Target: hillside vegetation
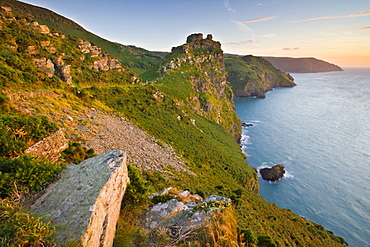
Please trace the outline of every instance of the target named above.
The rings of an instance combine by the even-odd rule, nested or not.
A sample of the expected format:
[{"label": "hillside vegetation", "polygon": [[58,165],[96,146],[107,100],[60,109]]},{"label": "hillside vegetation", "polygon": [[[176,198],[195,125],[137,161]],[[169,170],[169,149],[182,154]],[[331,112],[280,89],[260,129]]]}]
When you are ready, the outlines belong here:
[{"label": "hillside vegetation", "polygon": [[252,97],[265,98],[265,93],[276,87],[292,87],[296,85],[293,78],[288,74],[284,73],[277,69],[269,62],[263,58],[250,55],[246,56],[237,56],[227,55],[225,63],[228,74],[228,78],[235,96],[240,97]]},{"label": "hillside vegetation", "polygon": [[[24,149],[60,128],[64,128],[71,144],[63,157],[67,160],[73,160],[68,155],[83,151],[83,128],[88,122],[84,116],[93,109],[123,117],[155,137],[159,145],[170,145],[184,161],[185,166],[193,173],[179,173],[163,164],[166,174],[149,169],[138,170],[133,163],[130,169],[131,186],[125,198],[115,246],[144,246],[149,236],[142,231],[138,222],[145,209],[150,205],[146,194],[171,186],[189,190],[202,196],[216,194],[232,199],[232,213],[238,223],[234,229],[236,242],[242,246],[343,246],[344,240],[314,223],[264,200],[257,192],[259,188],[256,171],[249,166],[237,142],[240,131],[240,122],[233,108],[233,94],[228,82],[220,43],[197,36],[185,44],[175,48],[155,65],[157,57],[153,56],[153,64],[138,72],[150,83],[144,83],[135,72],[127,67],[116,54],[86,37],[88,33],[75,23],[47,10],[9,0],[0,0],[0,6],[13,7],[12,11],[2,8],[0,23],[0,124],[1,128],[0,145],[2,151],[0,165],[0,184],[9,186],[1,190],[0,215],[0,244],[6,246],[53,246],[53,227],[28,213],[24,205],[32,194],[40,191],[56,178],[66,164],[53,163],[24,155]],[[190,241],[194,244],[206,246],[206,242],[200,240],[201,233]],[[143,62],[152,55],[144,50],[130,47],[137,52],[143,52]],[[141,60],[137,57],[132,64],[138,64]],[[118,48],[120,44],[113,44],[111,48]],[[129,61],[130,56],[122,56]],[[208,243],[215,246],[219,243]],[[183,242],[177,245],[187,245]]]}]

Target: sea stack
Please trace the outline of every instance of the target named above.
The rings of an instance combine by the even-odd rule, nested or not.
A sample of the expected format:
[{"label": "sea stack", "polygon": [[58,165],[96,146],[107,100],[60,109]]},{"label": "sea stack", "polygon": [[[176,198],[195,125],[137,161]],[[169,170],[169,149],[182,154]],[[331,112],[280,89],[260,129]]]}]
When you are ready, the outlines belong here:
[{"label": "sea stack", "polygon": [[263,179],[266,180],[274,182],[279,180],[284,176],[285,172],[284,168],[286,167],[282,164],[277,164],[279,165],[276,165],[271,168],[266,168],[260,169],[260,173]]}]

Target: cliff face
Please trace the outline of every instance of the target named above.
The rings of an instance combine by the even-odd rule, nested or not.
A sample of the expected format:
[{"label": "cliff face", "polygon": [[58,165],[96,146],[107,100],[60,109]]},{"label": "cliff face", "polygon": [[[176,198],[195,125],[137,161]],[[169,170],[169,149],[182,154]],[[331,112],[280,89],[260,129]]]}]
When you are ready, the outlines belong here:
[{"label": "cliff face", "polygon": [[265,98],[265,93],[276,87],[292,87],[296,85],[293,78],[288,74],[286,74],[275,68],[271,63],[260,57],[256,57],[251,55],[245,56],[238,56],[228,55],[225,61],[227,71],[229,75],[228,79],[230,83],[235,96],[240,97],[254,97]]},{"label": "cliff face", "polygon": [[338,71],[342,71],[342,68],[334,64],[329,63],[325,61],[310,57],[306,58],[301,58],[279,57],[263,57],[268,61],[274,65],[277,68],[284,72],[295,73],[312,73],[323,72]]},{"label": "cliff face", "polygon": [[[182,74],[186,76],[185,80],[190,81],[191,89],[185,97],[183,102],[190,105],[197,113],[214,121],[226,129],[239,141],[241,130],[241,124],[239,119],[234,110],[233,98],[233,94],[227,80],[227,74],[224,63],[224,57],[220,43],[212,40],[213,36],[209,34],[205,40],[202,34],[193,34],[187,37],[187,44],[172,48],[172,52],[166,56],[164,64],[160,68],[159,72],[164,77],[172,77],[176,74]],[[164,80],[158,80],[159,84]]]}]

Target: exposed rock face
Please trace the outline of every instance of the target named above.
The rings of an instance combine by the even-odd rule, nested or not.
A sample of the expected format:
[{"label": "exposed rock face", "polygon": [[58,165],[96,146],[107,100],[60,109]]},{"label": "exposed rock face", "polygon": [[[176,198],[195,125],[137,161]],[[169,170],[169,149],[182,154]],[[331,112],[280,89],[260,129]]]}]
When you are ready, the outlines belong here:
[{"label": "exposed rock face", "polygon": [[101,54],[100,57],[100,59],[94,62],[93,67],[95,70],[100,71],[102,70],[105,71],[113,69],[122,69],[122,66],[120,62],[116,59],[111,58],[110,56],[105,54]]},{"label": "exposed rock face", "polygon": [[263,179],[265,180],[272,181],[274,182],[279,180],[284,176],[285,172],[284,168],[286,167],[282,164],[277,164],[279,165],[276,165],[271,168],[266,168],[260,169],[260,173]]},{"label": "exposed rock face", "polygon": [[121,202],[127,185],[129,181],[126,164],[126,155],[119,150],[114,150],[84,161],[78,165],[71,164],[65,170],[58,181],[47,188],[46,193],[37,200],[31,207],[32,211],[41,216],[45,216],[45,220],[50,220],[57,229],[57,235],[56,239],[58,246],[62,246],[71,241],[80,241],[82,246],[112,246],[116,225],[119,215]]},{"label": "exposed rock face", "polygon": [[53,162],[57,161],[60,156],[61,152],[67,148],[68,148],[68,141],[65,137],[64,133],[62,129],[61,129],[47,137],[28,148],[25,152],[25,153],[30,155],[32,156],[36,156],[48,159],[48,160]]},{"label": "exposed rock face", "polygon": [[263,58],[272,63],[276,68],[284,72],[295,73],[315,73],[319,72],[340,71],[344,71],[340,67],[334,64],[328,63],[328,62],[311,57],[303,58],[278,57],[265,57]]},{"label": "exposed rock face", "polygon": [[188,70],[186,67],[182,72],[183,65],[188,66],[190,65],[194,70],[189,79],[193,88],[194,92],[190,95],[187,103],[200,115],[204,116],[219,124],[230,132],[234,136],[236,140],[239,140],[241,131],[239,118],[234,113],[233,94],[227,80],[227,73],[225,68],[223,52],[221,48],[221,43],[212,40],[212,35],[207,35],[207,39],[203,39],[203,34],[193,34],[187,37],[187,44],[172,48],[173,58],[160,67],[159,73],[165,73],[169,70],[174,70],[182,73]]},{"label": "exposed rock face", "polygon": [[156,229],[157,229],[167,232],[168,236],[175,240],[178,239],[187,239],[184,236],[198,229],[206,226],[213,213],[230,206],[231,200],[228,198],[212,195],[203,200],[203,198],[198,195],[193,195],[188,191],[179,191],[176,189],[170,187],[150,196],[152,198],[156,196],[173,195],[175,199],[171,199],[165,202],[154,205],[145,215],[143,221],[144,226],[148,231],[152,231],[155,236]]},{"label": "exposed rock face", "polygon": [[203,40],[203,35],[202,33],[198,33],[196,34],[192,34],[187,37],[187,41],[185,42],[189,43],[194,42],[198,42]]},{"label": "exposed rock face", "polygon": [[99,60],[94,61],[94,63],[92,67],[96,70],[101,71],[101,70],[105,71],[113,69],[120,69],[122,70],[123,68],[121,64],[118,60],[113,58],[109,55],[102,52],[101,48],[98,47],[93,45],[89,42],[81,40],[77,41],[80,43],[79,48],[83,54],[91,54],[90,57],[99,57]]},{"label": "exposed rock face", "polygon": [[49,30],[48,26],[44,25],[41,25],[37,22],[36,21],[29,23],[29,26],[35,30],[39,32],[45,34],[49,34],[50,32],[50,28]]},{"label": "exposed rock face", "polygon": [[33,61],[36,67],[41,70],[47,73],[48,77],[52,77],[54,75],[55,71],[54,64],[51,60],[46,58],[47,57],[42,57],[38,58],[34,58]]}]

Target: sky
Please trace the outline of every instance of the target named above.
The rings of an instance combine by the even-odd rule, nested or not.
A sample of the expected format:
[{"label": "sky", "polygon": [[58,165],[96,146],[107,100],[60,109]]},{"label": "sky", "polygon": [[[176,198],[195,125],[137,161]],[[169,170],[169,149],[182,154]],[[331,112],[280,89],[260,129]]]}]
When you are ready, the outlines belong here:
[{"label": "sky", "polygon": [[172,47],[184,44],[188,35],[195,33],[212,34],[214,40],[221,42],[224,52],[242,55],[295,57],[315,57],[343,67],[370,67],[370,0],[313,0],[307,1],[295,0],[124,0],[24,0],[22,1],[49,9],[76,22],[89,31],[108,40],[126,45],[133,45],[153,51],[170,51]]}]

